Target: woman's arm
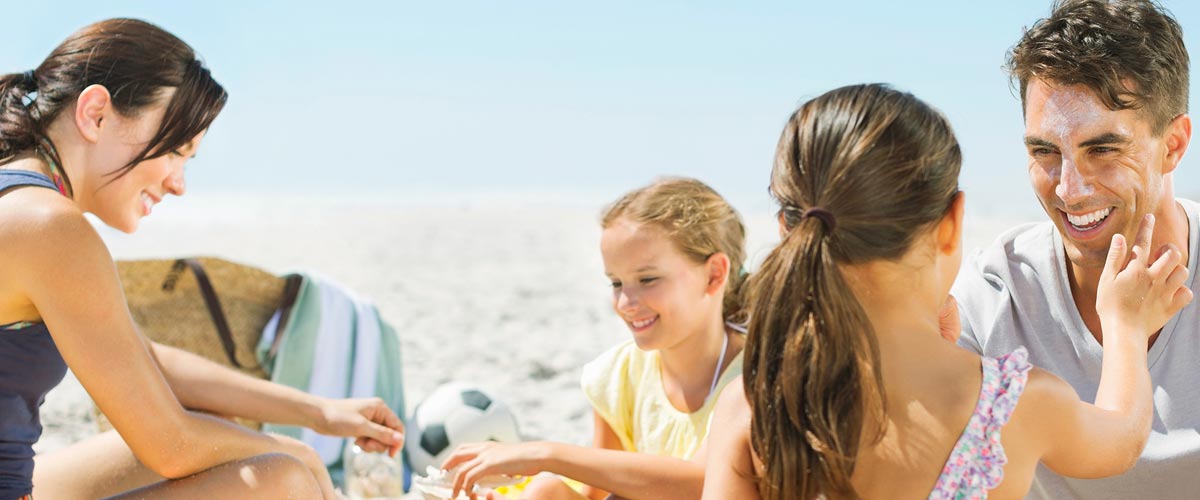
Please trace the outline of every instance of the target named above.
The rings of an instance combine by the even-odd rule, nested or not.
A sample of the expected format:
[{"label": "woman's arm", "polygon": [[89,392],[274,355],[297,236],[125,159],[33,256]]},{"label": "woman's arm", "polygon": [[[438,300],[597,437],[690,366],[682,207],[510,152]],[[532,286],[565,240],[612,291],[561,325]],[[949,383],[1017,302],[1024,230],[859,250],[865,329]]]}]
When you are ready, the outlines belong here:
[{"label": "woman's arm", "polygon": [[[20,220],[26,223],[6,230],[5,254],[13,259],[4,268],[18,277],[22,293],[32,302],[51,333],[61,355],[136,456],[147,467],[166,478],[181,478],[223,463],[270,452],[287,452],[314,466],[321,462],[311,449],[240,428],[233,423],[185,411],[174,396],[134,326],[126,306],[111,256],[90,224],[73,205],[52,192],[9,193],[30,198]],[[329,481],[323,467],[312,467],[319,480]]]},{"label": "woman's arm", "polygon": [[[543,472],[551,472],[574,479],[594,487],[586,493],[590,499],[602,498],[606,491],[628,500],[677,499],[693,500],[701,495],[704,478],[704,465],[670,457],[603,448],[583,447],[551,442],[528,442],[515,444],[485,443],[464,445],[456,449],[443,465],[444,469],[460,468],[455,479],[455,491],[470,491],[479,480],[485,477],[499,475],[517,475],[528,476]],[[601,439],[604,428],[615,441],[616,435],[597,414],[596,443],[612,444],[605,438]]]},{"label": "woman's arm", "polygon": [[403,424],[396,414],[379,398],[333,400],[306,393],[297,389],[249,376],[184,350],[147,341],[171,389],[184,407],[225,416],[233,416],[265,422],[306,427],[327,435],[356,437],[360,446],[369,451],[396,453],[403,443]]},{"label": "woman's arm", "polygon": [[756,483],[750,437],[752,412],[745,396],[742,378],[738,377],[727,386],[718,399],[710,428],[718,431],[709,433],[708,443],[712,458],[707,461],[703,493],[703,500],[739,499],[756,500],[760,498]]}]

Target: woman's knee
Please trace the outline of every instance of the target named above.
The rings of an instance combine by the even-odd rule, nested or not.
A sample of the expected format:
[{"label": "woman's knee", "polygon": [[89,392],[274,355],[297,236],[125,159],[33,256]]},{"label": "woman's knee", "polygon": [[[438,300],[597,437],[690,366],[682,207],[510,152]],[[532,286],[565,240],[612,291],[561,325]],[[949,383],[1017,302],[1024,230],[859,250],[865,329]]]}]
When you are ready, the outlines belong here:
[{"label": "woman's knee", "polygon": [[244,482],[262,489],[265,494],[275,495],[279,498],[321,498],[322,494],[316,478],[305,463],[292,455],[281,453],[271,453],[253,457],[244,461],[238,472]]}]

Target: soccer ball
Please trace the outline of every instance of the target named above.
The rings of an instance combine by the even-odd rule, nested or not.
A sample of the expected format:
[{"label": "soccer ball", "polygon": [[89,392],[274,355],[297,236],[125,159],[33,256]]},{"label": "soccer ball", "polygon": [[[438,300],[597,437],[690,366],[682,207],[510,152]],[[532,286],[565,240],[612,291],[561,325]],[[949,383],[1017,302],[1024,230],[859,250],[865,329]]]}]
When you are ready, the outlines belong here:
[{"label": "soccer ball", "polygon": [[429,465],[438,469],[457,445],[482,441],[515,442],[520,441],[516,419],[508,406],[483,389],[468,384],[451,382],[438,387],[418,404],[406,428],[405,451],[411,470],[424,471]]}]

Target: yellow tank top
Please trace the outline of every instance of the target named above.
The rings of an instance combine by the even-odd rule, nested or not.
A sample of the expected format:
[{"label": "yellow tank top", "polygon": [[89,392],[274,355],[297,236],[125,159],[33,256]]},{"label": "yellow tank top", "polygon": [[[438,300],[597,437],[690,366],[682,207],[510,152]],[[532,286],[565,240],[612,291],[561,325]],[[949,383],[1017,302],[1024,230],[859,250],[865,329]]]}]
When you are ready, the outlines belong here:
[{"label": "yellow tank top", "polygon": [[740,351],[720,375],[715,389],[700,409],[691,413],[682,412],[672,406],[663,389],[658,352],[640,350],[632,339],[612,348],[584,366],[581,381],[583,391],[595,410],[608,424],[619,438],[625,450],[690,459],[699,448],[707,434],[713,408],[720,393],[727,384],[742,373],[743,357]]}]

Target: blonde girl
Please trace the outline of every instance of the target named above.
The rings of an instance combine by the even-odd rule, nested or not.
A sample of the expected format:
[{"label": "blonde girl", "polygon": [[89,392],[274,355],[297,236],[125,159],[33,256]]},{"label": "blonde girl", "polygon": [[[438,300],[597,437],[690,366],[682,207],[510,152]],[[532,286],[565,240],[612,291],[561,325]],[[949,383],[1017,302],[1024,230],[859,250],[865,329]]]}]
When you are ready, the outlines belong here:
[{"label": "blonde girl", "polygon": [[1152,411],[1146,352],[1148,338],[1191,298],[1179,250],[1170,248],[1152,261],[1148,247],[1154,220],[1144,221],[1127,264],[1127,243],[1115,236],[1099,291],[1098,308],[1105,331],[1103,373],[1095,405],[1082,403],[1070,385],[1045,371],[1030,367],[1023,348],[999,358],[981,358],[940,337],[939,311],[960,268],[964,197],[958,190],[960,150],[946,119],[914,96],[880,85],[858,85],[833,90],[801,106],[790,119],[779,142],[771,182],[772,195],[779,201],[782,240],[749,284],[751,314],[744,381],[723,394],[714,422],[704,499],[786,499],[1023,498],[1038,463],[1075,478],[1118,474],[1134,464],[1149,435]]},{"label": "blonde girl", "polygon": [[582,495],[551,474],[540,476],[523,492],[522,499],[600,499],[609,496],[631,499],[695,499],[700,495],[703,482],[704,443],[717,394],[741,373],[744,316],[740,294],[744,256],[744,228],[736,211],[710,187],[694,179],[672,179],[659,181],[624,195],[606,210],[602,218],[601,254],[612,288],[613,308],[633,334],[631,339],[607,351],[583,368],[582,387],[594,410],[593,446],[589,448],[556,443],[538,442],[505,445],[492,443],[465,445],[456,450],[443,465],[447,469],[459,468],[454,488],[470,491],[480,478],[491,475],[532,475],[547,471],[584,483]]}]

